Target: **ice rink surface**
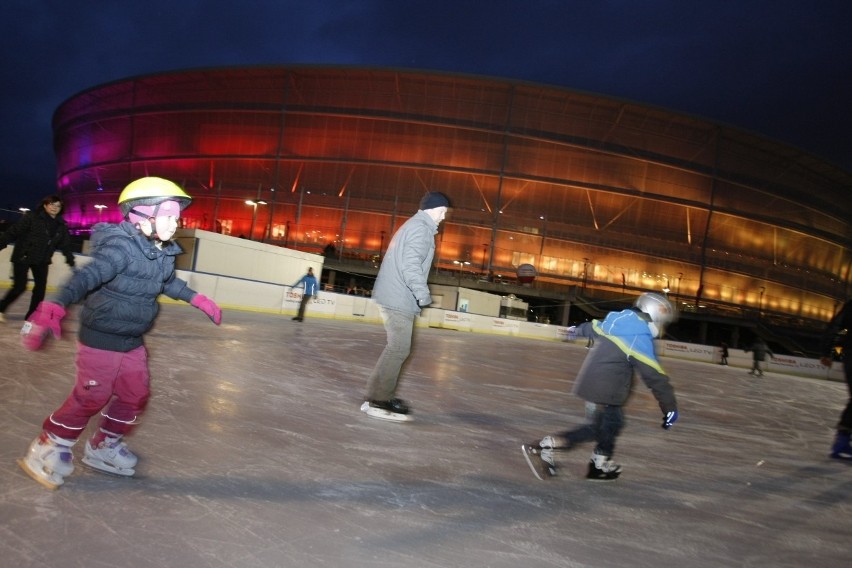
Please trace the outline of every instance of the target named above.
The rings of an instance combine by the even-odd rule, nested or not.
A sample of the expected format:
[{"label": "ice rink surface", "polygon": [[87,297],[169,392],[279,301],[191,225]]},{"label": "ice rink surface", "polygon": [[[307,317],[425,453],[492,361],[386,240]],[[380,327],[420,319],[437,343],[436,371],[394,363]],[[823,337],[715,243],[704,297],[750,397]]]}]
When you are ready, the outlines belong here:
[{"label": "ice rink surface", "polygon": [[560,476],[544,483],[535,479],[520,453],[520,444],[583,422],[583,404],[569,393],[586,345],[519,339],[435,329],[416,329],[414,350],[397,393],[412,404],[414,421],[400,424],[371,419],[359,411],[366,379],[385,342],[381,325],[308,318],[300,325],[289,317],[227,310],[220,328],[188,305],[166,305],[148,338],[153,394],[143,421],[127,442],[140,457],[136,478],[117,478],[87,470],[80,462],[81,442],[75,448],[77,469],[61,488],[51,492],[27,477],[16,464],[46,416],[60,404],[73,386],[77,308],[65,319],[63,339],[34,354],[20,348],[18,334],[27,297],[20,299],[0,326],[2,361],[0,411],[0,565],[11,568],[138,567],[522,567],[847,567],[852,557],[852,465],[827,458],[835,424],[847,396],[845,384],[772,374],[756,379],[741,368],[663,359],[678,395],[681,419],[670,432],[660,429],[661,412],[641,381],[626,408],[627,424],[614,457],[625,470],[615,483],[593,483],[583,479],[591,445],[564,454]]}]

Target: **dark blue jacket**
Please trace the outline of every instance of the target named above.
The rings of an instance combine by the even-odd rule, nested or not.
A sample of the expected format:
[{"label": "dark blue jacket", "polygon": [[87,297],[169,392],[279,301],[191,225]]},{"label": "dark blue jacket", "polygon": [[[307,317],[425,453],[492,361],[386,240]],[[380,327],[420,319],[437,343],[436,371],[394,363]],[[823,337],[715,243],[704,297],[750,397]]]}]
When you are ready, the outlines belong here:
[{"label": "dark blue jacket", "polygon": [[596,337],[595,347],[590,350],[575,380],[573,393],[592,403],[621,406],[625,404],[632,390],[634,374],[638,374],[656,399],[663,413],[678,410],[674,390],[656,355],[653,338],[647,321],[634,307],[618,312],[610,312],[603,321],[595,320],[576,326],[576,335],[583,337]]},{"label": "dark blue jacket", "polygon": [[175,276],[175,256],[183,252],[179,246],[171,241],[160,250],[133,225],[126,221],[117,225],[103,223],[94,225],[91,242],[91,262],[76,272],[51,300],[63,306],[71,305],[85,299],[80,318],[79,341],[85,345],[99,349],[126,352],[141,346],[143,334],[150,329],[159,310],[157,299],[161,293],[177,300],[190,301],[196,294],[185,282]]}]

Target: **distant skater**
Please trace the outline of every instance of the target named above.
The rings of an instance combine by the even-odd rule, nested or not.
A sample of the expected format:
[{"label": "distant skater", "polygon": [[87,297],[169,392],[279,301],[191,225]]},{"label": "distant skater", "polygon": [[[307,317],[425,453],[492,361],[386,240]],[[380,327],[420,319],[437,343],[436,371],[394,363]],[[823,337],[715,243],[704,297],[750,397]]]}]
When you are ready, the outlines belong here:
[{"label": "distant skater", "polygon": [[726,342],[722,342],[720,346],[720,365],[728,366],[728,359],[729,353],[728,346]]},{"label": "distant skater", "polygon": [[748,374],[758,376],[763,376],[763,372],[762,365],[766,358],[767,353],[771,359],[775,355],[769,348],[765,341],[761,338],[757,337],[751,347],[744,352],[752,352],[753,356],[753,365]]},{"label": "distant skater", "polygon": [[39,208],[31,212],[26,212],[22,218],[0,235],[0,250],[4,249],[10,242],[16,243],[11,258],[13,266],[13,285],[0,302],[0,323],[4,322],[6,309],[27,289],[28,274],[32,273],[34,285],[25,319],[29,319],[45,296],[49,269],[54,252],[59,249],[65,257],[67,263],[72,269],[75,265],[68,227],[61,214],[63,203],[58,195],[49,195],[42,200]]},{"label": "distant skater", "polygon": [[314,275],[312,267],[309,267],[306,274],[301,277],[298,281],[290,287],[294,289],[303,284],[303,292],[297,314],[297,315],[291,319],[299,322],[303,321],[306,306],[309,300],[317,295],[318,287],[318,281]]}]

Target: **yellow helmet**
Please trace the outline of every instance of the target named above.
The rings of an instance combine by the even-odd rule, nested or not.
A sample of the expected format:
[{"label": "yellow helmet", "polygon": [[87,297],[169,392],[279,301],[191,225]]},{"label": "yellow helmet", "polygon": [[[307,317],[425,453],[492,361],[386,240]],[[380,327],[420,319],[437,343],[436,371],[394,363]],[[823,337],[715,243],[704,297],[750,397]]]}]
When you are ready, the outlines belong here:
[{"label": "yellow helmet", "polygon": [[152,206],[168,200],[177,201],[180,205],[181,210],[185,209],[191,202],[192,198],[176,184],[168,180],[157,177],[143,177],[132,182],[126,186],[119,196],[118,202],[122,215],[126,217],[133,207],[139,205],[148,205]]}]

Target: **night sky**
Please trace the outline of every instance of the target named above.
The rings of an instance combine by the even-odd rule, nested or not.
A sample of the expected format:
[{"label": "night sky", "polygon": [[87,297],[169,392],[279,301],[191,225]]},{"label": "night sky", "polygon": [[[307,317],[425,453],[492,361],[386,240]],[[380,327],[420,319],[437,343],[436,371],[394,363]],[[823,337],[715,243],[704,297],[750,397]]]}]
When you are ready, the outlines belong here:
[{"label": "night sky", "polygon": [[188,68],[251,65],[359,65],[455,72],[542,83],[653,105],[733,125],[800,148],[852,171],[852,4],[847,0],[673,0],[425,1],[389,0],[312,1],[136,0],[5,0],[0,11],[0,47],[2,51],[2,150],[0,166],[0,209],[30,206],[55,189],[51,118],[58,104],[84,89],[131,76]]}]

